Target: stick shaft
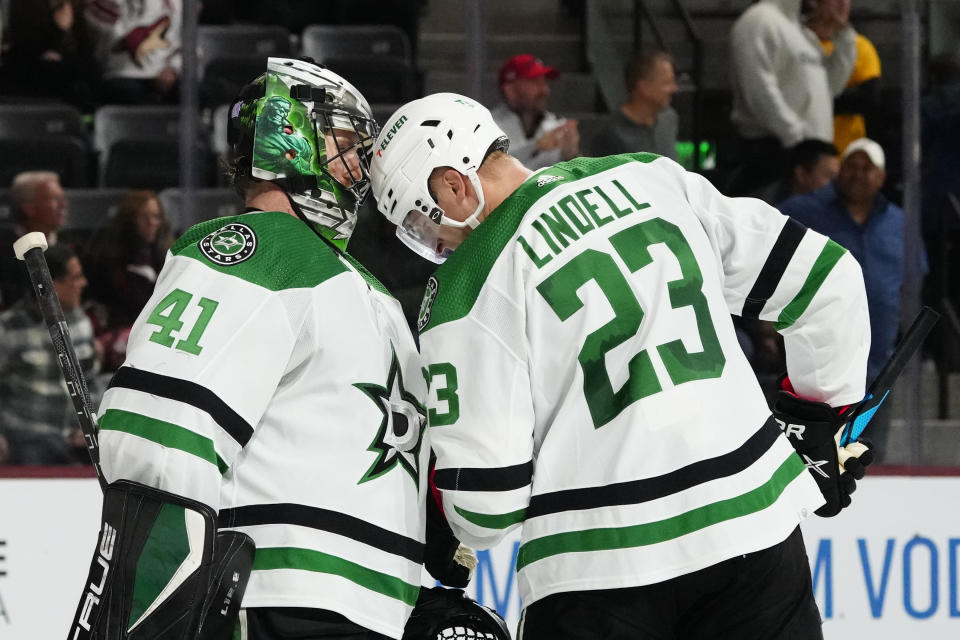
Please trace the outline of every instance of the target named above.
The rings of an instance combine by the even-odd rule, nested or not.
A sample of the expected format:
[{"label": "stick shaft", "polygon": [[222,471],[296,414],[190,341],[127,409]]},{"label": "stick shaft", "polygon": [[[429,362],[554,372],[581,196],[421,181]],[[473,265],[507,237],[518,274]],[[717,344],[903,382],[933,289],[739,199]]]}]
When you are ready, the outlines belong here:
[{"label": "stick shaft", "polygon": [[885,364],[871,385],[868,391],[874,395],[881,395],[891,388],[914,354],[918,351],[924,340],[939,319],[940,314],[925,305],[921,310],[896,347],[890,358]]},{"label": "stick shaft", "polygon": [[[895,348],[892,354],[868,389],[866,398],[848,417],[848,421],[842,430],[839,445],[844,446],[857,439],[865,428],[872,414],[886,398],[898,377],[921,346],[926,337],[940,318],[940,314],[929,307],[924,306]],[[856,419],[865,416],[862,420]]]},{"label": "stick shaft", "polygon": [[37,247],[27,251],[23,257],[33,288],[38,300],[42,316],[52,340],[59,365],[68,389],[79,425],[83,433],[89,455],[102,489],[106,487],[106,482],[100,464],[96,422],[93,415],[88,389],[71,340],[66,320],[42,249]]}]

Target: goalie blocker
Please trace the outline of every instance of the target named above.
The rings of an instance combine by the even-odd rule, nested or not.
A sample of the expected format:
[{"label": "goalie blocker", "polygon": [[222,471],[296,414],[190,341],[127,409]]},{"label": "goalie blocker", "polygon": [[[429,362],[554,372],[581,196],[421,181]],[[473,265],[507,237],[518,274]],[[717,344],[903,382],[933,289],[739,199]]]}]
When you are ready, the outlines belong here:
[{"label": "goalie blocker", "polygon": [[101,531],[85,588],[67,640],[151,640],[155,639],[226,640],[232,637],[244,590],[251,571],[254,553],[254,541],[245,534],[233,531],[217,531],[214,511],[203,504],[133,482],[122,480],[108,485],[104,493]]}]

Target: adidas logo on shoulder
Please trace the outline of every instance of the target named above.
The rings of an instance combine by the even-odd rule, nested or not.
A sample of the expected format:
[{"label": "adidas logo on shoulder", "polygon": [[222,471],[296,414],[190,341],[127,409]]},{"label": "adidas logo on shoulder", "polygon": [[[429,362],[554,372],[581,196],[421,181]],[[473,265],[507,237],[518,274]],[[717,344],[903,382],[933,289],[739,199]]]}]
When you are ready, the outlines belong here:
[{"label": "adidas logo on shoulder", "polygon": [[545,174],[538,177],[537,184],[538,187],[542,187],[550,183],[558,181],[563,180],[563,177],[554,175]]}]

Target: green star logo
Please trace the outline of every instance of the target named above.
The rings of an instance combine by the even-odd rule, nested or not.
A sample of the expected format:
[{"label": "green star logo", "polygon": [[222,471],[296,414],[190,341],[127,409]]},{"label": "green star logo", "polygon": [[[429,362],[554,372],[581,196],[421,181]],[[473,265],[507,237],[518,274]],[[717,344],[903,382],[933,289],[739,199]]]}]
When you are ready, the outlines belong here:
[{"label": "green star logo", "polygon": [[357,383],[353,385],[373,401],[383,416],[376,435],[367,450],[376,454],[376,458],[360,480],[359,484],[378,478],[398,466],[409,474],[415,485],[419,487],[419,457],[426,420],[424,407],[415,396],[404,388],[402,373],[395,350],[393,350],[386,386],[370,383]]},{"label": "green star logo", "polygon": [[239,223],[231,223],[204,237],[199,243],[200,250],[210,261],[223,266],[228,266],[240,263],[251,257],[257,248],[257,237],[251,228],[245,224]]},{"label": "green star logo", "polygon": [[220,234],[213,239],[211,244],[217,248],[219,252],[225,255],[232,255],[236,253],[243,247],[244,243],[243,239],[235,232],[225,232]]}]

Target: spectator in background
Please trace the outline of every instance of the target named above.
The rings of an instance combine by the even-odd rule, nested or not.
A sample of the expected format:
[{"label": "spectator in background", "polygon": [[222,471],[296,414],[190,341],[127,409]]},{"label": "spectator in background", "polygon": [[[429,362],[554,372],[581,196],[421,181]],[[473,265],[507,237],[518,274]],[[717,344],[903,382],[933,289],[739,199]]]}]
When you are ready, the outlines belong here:
[{"label": "spectator in background", "polygon": [[68,204],[57,173],[43,171],[28,171],[16,175],[11,186],[13,228],[5,228],[0,234],[0,308],[8,308],[32,288],[23,265],[16,258],[12,248],[13,242],[25,233],[38,231],[44,233],[50,246],[56,245],[58,232],[65,223],[68,212]]},{"label": "spectator in background", "polygon": [[13,0],[10,4],[9,42],[3,57],[3,65],[0,69],[0,88],[4,95],[54,99],[74,105],[83,112],[91,112],[95,107],[100,72],[82,14],[77,8],[75,0]]},{"label": "spectator in background", "polygon": [[540,60],[529,54],[519,54],[506,61],[499,71],[499,86],[503,102],[491,111],[493,118],[510,139],[510,154],[531,169],[543,168],[580,155],[577,121],[562,118],[545,109],[551,91],[546,80],[556,78],[559,74],[555,67],[544,65]]},{"label": "spectator in background", "polygon": [[[942,298],[947,297],[956,308],[960,308],[960,278],[955,276],[960,259],[960,222],[950,207],[948,195],[960,197],[960,182],[957,178],[960,171],[960,51],[950,51],[937,54],[928,63],[927,90],[921,101],[922,151],[922,223],[925,246],[930,257],[930,272],[924,297],[926,302],[936,307],[942,307]],[[960,369],[960,346],[948,323],[941,322],[935,329],[927,344],[928,350],[934,355],[940,372],[954,372]],[[946,251],[940,246],[945,243]]]},{"label": "spectator in background", "polygon": [[[9,447],[9,464],[62,464],[85,460],[83,437],[77,424],[72,402],[65,388],[55,351],[35,297],[26,295],[12,307],[0,314],[0,433]],[[71,339],[86,380],[92,384],[99,365],[92,324],[81,308],[81,295],[86,283],[80,260],[70,248],[60,245],[48,248],[46,257],[57,294],[66,317]],[[96,388],[90,388],[91,394],[96,395]]]},{"label": "spectator in background", "polygon": [[938,54],[931,59],[928,68],[928,89],[921,102],[923,185],[923,225],[925,237],[930,241],[935,241],[939,228],[938,209],[946,193],[960,194],[960,183],[957,178],[960,167],[960,52],[952,51]]},{"label": "spectator in background", "polygon": [[676,144],[678,129],[678,114],[670,107],[671,99],[677,90],[673,60],[668,52],[655,50],[638,54],[628,65],[625,76],[628,99],[609,119],[591,141],[589,149],[591,155],[602,156],[641,151],[650,152],[677,160]]},{"label": "spectator in background", "polygon": [[791,149],[789,155],[789,173],[788,177],[789,191],[783,197],[813,192],[825,186],[834,180],[838,176],[840,163],[838,149],[831,143],[815,139],[801,141]]},{"label": "spectator in background", "polygon": [[781,180],[753,194],[768,203],[774,205],[791,196],[811,192],[825,186],[836,178],[840,165],[839,153],[835,146],[829,142],[817,139],[807,139],[791,147],[787,153],[786,172]]},{"label": "spectator in background", "polygon": [[98,338],[103,346],[105,370],[114,370],[123,362],[127,338],[131,326],[151,296],[167,251],[172,244],[173,238],[160,200],[153,191],[139,190],[132,192],[119,203],[116,214],[93,239],[85,258],[90,276],[89,296],[95,302]]},{"label": "spectator in background", "polygon": [[733,96],[732,120],[740,139],[740,166],[728,189],[731,195],[746,195],[777,179],[784,165],[786,150],[805,139],[833,140],[833,97],[841,92],[850,75],[856,53],[855,32],[848,24],[849,0],[815,0],[817,4],[824,3],[833,21],[840,25],[833,38],[834,50],[828,57],[822,50],[815,35],[800,23],[801,0],[761,0],[746,10],[734,24],[731,34],[731,72]]},{"label": "spectator in background", "polygon": [[178,79],[180,71],[181,27],[182,0],[144,1],[86,0],[85,16],[96,36],[97,54],[104,71],[103,90],[103,102],[115,104],[145,104],[176,103],[178,99]]},{"label": "spectator in background", "polygon": [[[860,33],[855,38],[856,53],[853,68],[844,89],[834,100],[834,144],[841,154],[850,142],[875,132],[881,108],[881,64],[879,56],[872,42]],[[825,53],[831,55],[834,49],[833,38],[845,25],[840,22],[832,9],[832,2],[811,2],[805,25],[816,34]],[[869,130],[866,122],[872,123]]]},{"label": "spectator in background", "polygon": [[[812,229],[826,235],[849,251],[861,266],[866,287],[871,329],[871,344],[867,368],[867,383],[871,383],[893,351],[898,333],[901,289],[904,273],[904,211],[880,192],[886,177],[884,151],[878,143],[865,137],[849,143],[843,154],[839,172],[835,181],[812,193],[794,196],[780,203],[780,210]],[[871,424],[869,438],[874,439],[882,456],[889,426],[888,402]],[[925,257],[922,271],[926,271]]]}]

